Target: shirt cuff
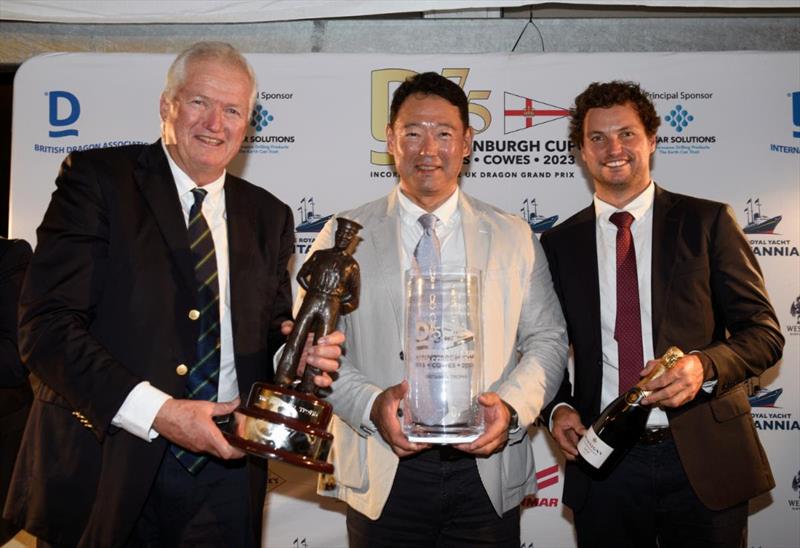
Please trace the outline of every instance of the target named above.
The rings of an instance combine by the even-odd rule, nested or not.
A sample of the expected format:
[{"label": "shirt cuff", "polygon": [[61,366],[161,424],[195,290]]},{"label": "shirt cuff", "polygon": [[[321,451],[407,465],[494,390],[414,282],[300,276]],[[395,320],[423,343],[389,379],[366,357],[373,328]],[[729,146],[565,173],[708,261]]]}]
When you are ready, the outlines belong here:
[{"label": "shirt cuff", "polygon": [[362,432],[366,435],[370,435],[374,434],[377,430],[376,426],[373,422],[370,417],[372,408],[380,392],[375,392],[371,397],[368,403],[362,416],[360,428]]},{"label": "shirt cuff", "polygon": [[563,403],[559,403],[554,406],[550,416],[548,427],[549,431],[552,432],[553,424],[553,416],[554,416],[557,409],[563,406],[569,407],[570,409],[574,409],[572,406],[567,403],[561,402]]},{"label": "shirt cuff", "polygon": [[146,380],[136,385],[128,395],[112,421],[113,425],[123,429],[135,436],[148,442],[158,437],[158,433],[152,428],[153,423],[158,412],[162,406],[171,396],[153,386]]}]

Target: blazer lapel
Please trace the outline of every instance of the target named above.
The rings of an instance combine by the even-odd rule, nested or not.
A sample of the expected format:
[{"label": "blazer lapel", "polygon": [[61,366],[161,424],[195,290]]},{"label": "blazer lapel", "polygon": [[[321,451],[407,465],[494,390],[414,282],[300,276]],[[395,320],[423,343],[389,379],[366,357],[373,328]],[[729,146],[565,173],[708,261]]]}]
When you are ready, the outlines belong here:
[{"label": "blazer lapel", "polygon": [[184,288],[195,288],[195,282],[187,231],[178,194],[170,169],[159,140],[145,149],[139,159],[139,163],[134,173],[134,178],[150,208],[181,275]]},{"label": "blazer lapel", "polygon": [[602,353],[602,343],[599,280],[596,232],[596,218],[593,204],[578,213],[579,217],[575,226],[576,236],[571,241],[574,246],[570,253],[575,259],[574,270],[581,280],[587,280],[583,289],[585,298],[584,307],[585,313],[584,324],[578,329],[585,329],[593,332],[591,354],[600,357]]},{"label": "blazer lapel", "polygon": [[652,259],[651,270],[651,289],[652,321],[654,352],[658,355],[660,350],[659,341],[660,328],[671,289],[675,253],[682,217],[679,210],[674,207],[676,203],[675,195],[656,186],[653,209]]},{"label": "blazer lapel", "polygon": [[459,203],[462,219],[462,228],[465,246],[466,260],[466,266],[485,272],[487,268],[492,239],[491,228],[481,212],[474,208],[470,198],[460,190]]},{"label": "blazer lapel", "polygon": [[226,174],[225,187],[224,185],[226,221],[228,236],[228,270],[231,304],[232,310],[242,310],[241,299],[251,299],[259,297],[249,293],[253,285],[248,279],[250,275],[253,250],[259,249],[255,238],[256,232],[253,218],[253,209],[244,198],[235,180],[230,174]]},{"label": "blazer lapel", "polygon": [[403,341],[404,327],[404,274],[401,268],[399,250],[398,203],[394,192],[388,196],[385,214],[378,221],[368,235],[375,254],[375,259],[382,283],[388,293],[400,340]]}]

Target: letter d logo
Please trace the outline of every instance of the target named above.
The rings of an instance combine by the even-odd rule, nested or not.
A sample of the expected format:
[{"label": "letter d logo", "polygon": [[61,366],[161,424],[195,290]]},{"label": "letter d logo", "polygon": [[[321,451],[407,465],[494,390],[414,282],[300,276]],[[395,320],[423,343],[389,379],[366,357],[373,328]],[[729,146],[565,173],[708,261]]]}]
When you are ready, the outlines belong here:
[{"label": "letter d logo", "polygon": [[[49,97],[49,122],[52,127],[61,127],[68,126],[75,123],[78,119],[80,114],[80,103],[75,95],[66,91],[54,90],[46,93]],[[49,136],[55,138],[67,136],[78,136],[79,133],[77,129],[49,130]]]}]

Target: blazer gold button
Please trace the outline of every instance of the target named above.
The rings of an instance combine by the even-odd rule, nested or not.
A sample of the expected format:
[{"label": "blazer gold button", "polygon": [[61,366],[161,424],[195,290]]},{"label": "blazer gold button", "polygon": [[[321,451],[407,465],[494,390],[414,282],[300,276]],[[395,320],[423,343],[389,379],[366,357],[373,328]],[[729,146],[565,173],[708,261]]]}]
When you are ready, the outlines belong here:
[{"label": "blazer gold button", "polygon": [[179,364],[176,368],[176,373],[180,376],[184,376],[186,375],[188,371],[188,367],[184,364]]},{"label": "blazer gold button", "polygon": [[197,309],[193,309],[189,311],[188,316],[190,320],[196,320],[200,317],[200,313]]}]

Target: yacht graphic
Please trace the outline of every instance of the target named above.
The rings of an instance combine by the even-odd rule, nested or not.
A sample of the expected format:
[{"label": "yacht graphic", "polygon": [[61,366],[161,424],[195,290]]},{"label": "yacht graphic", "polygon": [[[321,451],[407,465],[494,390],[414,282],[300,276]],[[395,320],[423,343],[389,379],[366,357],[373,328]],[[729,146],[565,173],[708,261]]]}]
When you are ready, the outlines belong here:
[{"label": "yacht graphic", "polygon": [[749,397],[749,400],[751,407],[774,407],[778,398],[782,393],[784,389],[780,388],[770,390],[759,388],[755,394]]},{"label": "yacht graphic", "polygon": [[322,216],[316,214],[314,208],[315,205],[313,196],[301,200],[301,205],[297,209],[301,221],[296,227],[296,232],[319,232],[327,221],[332,217],[332,215]]},{"label": "yacht graphic", "polygon": [[747,213],[747,224],[743,229],[744,234],[772,234],[774,230],[783,217],[781,216],[768,217],[761,214],[761,206],[759,197],[754,200],[752,198],[747,201],[747,206],[744,211]]},{"label": "yacht graphic", "polygon": [[541,233],[551,228],[558,221],[558,215],[555,215],[546,217],[538,214],[536,199],[532,197],[530,200],[526,198],[523,202],[523,206],[520,210],[522,216],[530,226],[534,233]]}]

